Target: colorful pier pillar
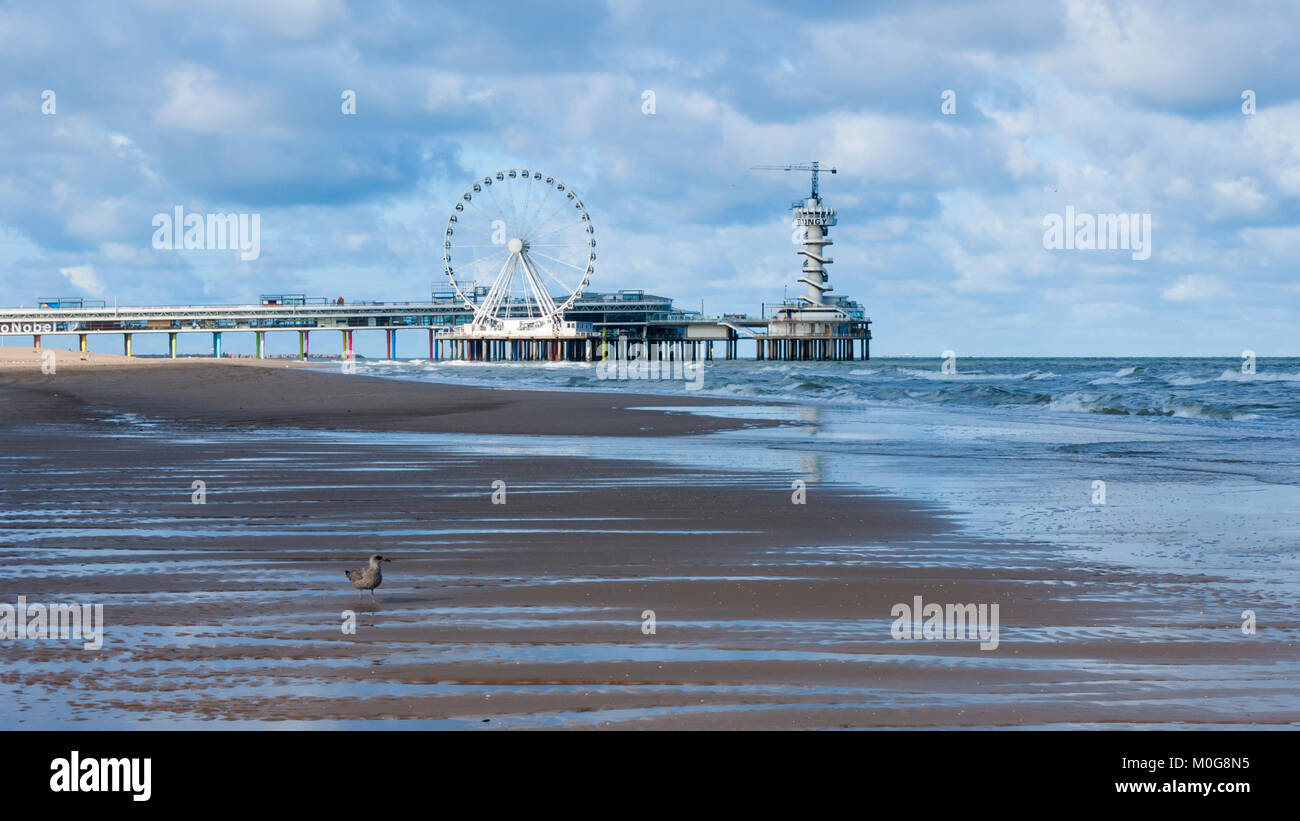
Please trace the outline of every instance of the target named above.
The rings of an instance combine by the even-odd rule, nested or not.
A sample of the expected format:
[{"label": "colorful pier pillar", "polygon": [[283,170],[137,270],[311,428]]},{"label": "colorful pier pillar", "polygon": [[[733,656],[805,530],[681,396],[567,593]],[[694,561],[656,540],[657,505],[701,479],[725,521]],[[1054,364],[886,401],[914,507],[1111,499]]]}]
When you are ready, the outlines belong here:
[{"label": "colorful pier pillar", "polygon": [[170,357],[174,359],[177,357],[177,340],[178,334],[174,332],[169,332],[169,347]]},{"label": "colorful pier pillar", "polygon": [[41,345],[41,335],[33,335],[34,344],[34,348],[40,349]]},{"label": "colorful pier pillar", "polygon": [[212,344],[214,358],[221,358],[222,354],[222,336],[221,332],[212,332],[213,342],[213,346]]},{"label": "colorful pier pillar", "polygon": [[299,360],[305,360],[307,353],[307,333],[304,331],[299,331]]},{"label": "colorful pier pillar", "polygon": [[79,350],[82,352],[86,352],[88,347],[87,336],[86,334],[79,334]]},{"label": "colorful pier pillar", "polygon": [[261,331],[256,331],[255,336],[256,357],[259,359],[264,359],[265,332]]},{"label": "colorful pier pillar", "polygon": [[386,343],[387,359],[391,361],[394,359],[395,353],[395,329],[386,329]]},{"label": "colorful pier pillar", "polygon": [[132,356],[132,335],[129,333],[124,333],[124,355],[128,357]]}]

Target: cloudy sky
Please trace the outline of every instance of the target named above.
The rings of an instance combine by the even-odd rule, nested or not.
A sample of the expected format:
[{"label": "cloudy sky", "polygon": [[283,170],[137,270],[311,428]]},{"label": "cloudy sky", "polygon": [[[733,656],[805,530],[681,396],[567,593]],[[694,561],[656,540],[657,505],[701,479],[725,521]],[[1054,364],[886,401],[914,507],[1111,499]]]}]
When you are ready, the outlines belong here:
[{"label": "cloudy sky", "polygon": [[[423,300],[441,274],[441,234],[456,198],[474,178],[510,166],[542,169],[572,184],[590,211],[602,253],[591,289],[643,288],[709,312],[753,311],[799,289],[787,207],[807,186],[807,175],[747,170],[754,164],[821,161],[840,170],[822,184],[827,203],[839,209],[831,271],[834,292],[860,299],[874,321],[875,353],[1051,355],[1300,355],[1300,17],[1289,3],[1127,2],[671,3],[625,0],[520,4],[237,0],[0,4],[0,305],[31,305],[42,297],[79,295],[127,304],[243,302],[279,292],[359,299]],[[229,251],[177,252],[152,248],[153,216],[185,211],[261,214],[262,255],[248,262]],[[1144,261],[1125,250],[1045,249],[1044,218],[1074,212],[1150,214],[1152,253]],[[341,94],[355,91],[356,115],[343,114]],[[955,92],[955,114],[942,112],[944,91]]]}]

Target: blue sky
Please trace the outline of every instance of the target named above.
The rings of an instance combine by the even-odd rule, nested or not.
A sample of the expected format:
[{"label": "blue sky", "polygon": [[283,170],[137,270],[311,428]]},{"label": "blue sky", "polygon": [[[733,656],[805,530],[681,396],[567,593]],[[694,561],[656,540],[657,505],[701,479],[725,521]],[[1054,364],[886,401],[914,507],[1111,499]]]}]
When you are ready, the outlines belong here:
[{"label": "blue sky", "polygon": [[[649,3],[454,4],[304,0],[189,3],[149,0],[130,4],[3,3],[0,13],[0,304],[31,305],[40,297],[78,295],[130,304],[243,302],[280,291],[357,299],[423,300],[441,276],[441,234],[456,198],[475,177],[508,167],[541,168],[579,191],[595,224],[601,255],[591,289],[643,288],[713,312],[751,311],[799,289],[787,207],[807,186],[806,175],[748,171],[750,165],[821,160],[840,169],[822,185],[827,202],[839,209],[831,271],[834,292],[859,298],[873,319],[876,353],[987,355],[1279,355],[1300,353],[1300,17],[1289,4],[1188,2],[894,3]],[[152,218],[180,206],[192,212],[260,213],[262,255],[245,262],[234,252],[154,250]],[[1045,250],[1043,218],[1069,206],[1082,213],[1150,213],[1153,230],[1151,259],[1134,260],[1128,251]],[[356,92],[356,115],[341,113],[342,90]],[[940,112],[946,89],[956,92],[956,114]],[[41,113],[46,89],[55,91],[56,113]],[[1255,93],[1256,114],[1241,111],[1246,89]],[[645,90],[655,92],[655,113],[641,110]]]}]

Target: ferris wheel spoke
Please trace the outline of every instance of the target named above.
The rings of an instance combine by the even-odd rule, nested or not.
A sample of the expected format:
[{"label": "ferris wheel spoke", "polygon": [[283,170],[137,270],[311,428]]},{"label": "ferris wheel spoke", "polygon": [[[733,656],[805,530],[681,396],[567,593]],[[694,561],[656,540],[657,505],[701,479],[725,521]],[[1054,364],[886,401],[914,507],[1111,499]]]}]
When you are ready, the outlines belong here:
[{"label": "ferris wheel spoke", "polygon": [[534,189],[537,187],[531,184],[525,187],[525,197],[523,207],[520,213],[520,223],[518,236],[526,236],[527,227],[529,222],[528,217],[531,212],[533,195]]},{"label": "ferris wheel spoke", "polygon": [[[525,224],[523,236],[529,236],[540,223],[538,217],[548,206],[545,194],[539,198],[536,208],[525,215]],[[560,207],[564,207],[562,203]]]},{"label": "ferris wheel spoke", "polygon": [[[512,255],[510,262],[508,275],[499,292],[497,300],[497,308],[504,302],[507,307],[507,313],[509,309],[510,286],[514,279],[519,266],[519,259],[518,255]],[[493,314],[498,313],[494,307]]]},{"label": "ferris wheel spoke", "polygon": [[[472,199],[466,201],[481,215],[490,222],[492,218],[483,208],[479,203]],[[490,189],[487,190],[490,197],[492,196]]]},{"label": "ferris wheel spoke", "polygon": [[521,255],[521,259],[526,275],[529,279],[543,315],[548,316],[553,316],[558,312],[553,300],[537,273],[533,262],[530,257]]},{"label": "ferris wheel spoke", "polygon": [[[468,201],[472,207],[487,221],[490,228],[494,220],[493,216],[489,214],[480,206],[472,200]],[[489,196],[493,196],[490,191],[489,189]],[[481,230],[479,233],[483,233]],[[499,204],[498,207],[498,212],[499,210]]]},{"label": "ferris wheel spoke", "polygon": [[580,219],[559,227],[538,236],[534,239],[542,239],[578,225],[582,225],[585,221],[585,220]]},{"label": "ferris wheel spoke", "polygon": [[518,200],[521,187],[517,179],[512,181],[505,190],[508,196],[509,212],[506,222],[506,231],[512,236],[521,236],[522,224],[523,219]]},{"label": "ferris wheel spoke", "polygon": [[573,268],[586,274],[586,268],[548,255],[537,251],[534,255]]},{"label": "ferris wheel spoke", "polygon": [[477,256],[461,264],[466,267],[472,266],[478,263],[494,260],[503,254],[508,254],[508,250],[502,246],[497,246],[499,250]]},{"label": "ferris wheel spoke", "polygon": [[546,266],[536,260],[533,255],[529,255],[528,260],[535,268],[541,270],[565,291],[571,294],[577,290],[574,285],[564,281]]},{"label": "ferris wheel spoke", "polygon": [[541,237],[533,237],[533,233],[540,230],[548,224],[570,205],[570,200],[566,197],[555,208],[547,213],[545,217],[538,219],[534,224],[530,226],[530,232],[529,236],[536,239]]},{"label": "ferris wheel spoke", "polygon": [[485,187],[496,210],[496,217],[479,210],[488,221],[490,230],[496,230],[493,224],[498,220],[506,224],[507,231],[510,228],[507,221],[509,217],[507,210],[502,206],[501,202],[492,186]]},{"label": "ferris wheel spoke", "polygon": [[468,224],[457,223],[456,225],[457,229],[461,229],[471,231],[482,236],[490,238],[490,234]]},{"label": "ferris wheel spoke", "polygon": [[548,235],[542,235],[538,237],[533,236],[534,231],[539,230],[550,222],[555,217],[561,213],[570,204],[566,197],[555,209],[549,212],[546,216],[530,226],[527,236],[532,239],[537,239]]},{"label": "ferris wheel spoke", "polygon": [[467,284],[472,288],[481,281],[490,282],[494,280],[499,265],[504,263],[505,258],[485,258],[463,267],[466,273],[470,275],[472,281]]},{"label": "ferris wheel spoke", "polygon": [[483,190],[487,192],[488,196],[491,200],[497,211],[498,215],[504,216],[505,212],[498,197],[497,197],[495,189],[498,186],[492,185],[484,185]]},{"label": "ferris wheel spoke", "polygon": [[495,313],[494,303],[498,300],[499,287],[509,271],[515,255],[508,257],[495,278],[483,304],[476,307],[476,321],[490,316]]},{"label": "ferris wheel spoke", "polygon": [[517,222],[519,218],[516,197],[517,186],[509,176],[502,195],[507,204],[503,214],[506,232],[515,236],[518,229]]},{"label": "ferris wheel spoke", "polygon": [[487,294],[487,299],[482,310],[482,315],[486,318],[497,316],[497,307],[510,286],[511,279],[515,278],[515,267],[519,262],[519,257],[513,253],[500,270],[500,271]]}]

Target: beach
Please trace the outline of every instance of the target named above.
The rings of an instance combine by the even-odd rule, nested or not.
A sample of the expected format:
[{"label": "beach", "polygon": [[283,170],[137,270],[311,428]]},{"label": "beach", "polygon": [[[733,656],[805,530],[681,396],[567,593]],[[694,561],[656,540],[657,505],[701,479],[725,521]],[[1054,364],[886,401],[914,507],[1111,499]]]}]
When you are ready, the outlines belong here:
[{"label": "beach", "polygon": [[33,349],[0,348],[0,376],[10,388],[1,401],[12,404],[15,416],[26,410],[42,418],[83,418],[87,406],[106,412],[135,413],[178,422],[206,423],[242,427],[392,431],[614,436],[677,435],[768,423],[756,420],[734,423],[686,414],[622,409],[632,404],[641,407],[719,404],[716,400],[707,401],[621,394],[592,397],[545,391],[495,391],[448,384],[440,387],[366,378],[350,379],[339,373],[306,373],[312,364],[292,360],[220,359],[148,359],[58,350],[54,376],[41,373],[41,354]]},{"label": "beach", "polygon": [[[1082,527],[1063,512],[1056,536],[1031,516],[1017,533],[948,507],[924,482],[945,476],[962,448],[949,439],[902,454],[846,450],[831,411],[778,401],[636,392],[637,383],[612,383],[608,391],[522,390],[323,372],[282,361],[150,360],[59,352],[55,374],[44,374],[32,349],[0,348],[0,556],[0,600],[95,602],[105,606],[104,645],[94,652],[69,641],[5,641],[0,648],[1,721],[8,727],[715,728],[1288,727],[1300,722],[1293,588],[1175,562],[1142,562],[1073,544]],[[999,637],[992,649],[969,637],[897,638],[896,606],[916,602],[997,604]],[[391,558],[375,603],[359,600],[343,575],[375,552]],[[1249,606],[1263,613],[1258,634],[1242,635],[1239,614]]]}]

